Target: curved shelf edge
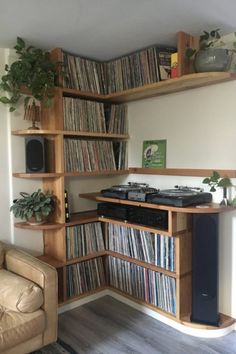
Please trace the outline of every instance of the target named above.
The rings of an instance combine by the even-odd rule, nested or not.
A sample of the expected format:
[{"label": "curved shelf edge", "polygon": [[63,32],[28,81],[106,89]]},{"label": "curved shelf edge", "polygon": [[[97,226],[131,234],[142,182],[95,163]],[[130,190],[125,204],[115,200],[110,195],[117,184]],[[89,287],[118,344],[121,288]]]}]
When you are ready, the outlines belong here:
[{"label": "curved shelf edge", "polygon": [[46,223],[38,225],[31,225],[25,222],[18,222],[13,225],[17,228],[33,230],[52,230],[59,229],[64,227],[64,224],[56,223]]}]

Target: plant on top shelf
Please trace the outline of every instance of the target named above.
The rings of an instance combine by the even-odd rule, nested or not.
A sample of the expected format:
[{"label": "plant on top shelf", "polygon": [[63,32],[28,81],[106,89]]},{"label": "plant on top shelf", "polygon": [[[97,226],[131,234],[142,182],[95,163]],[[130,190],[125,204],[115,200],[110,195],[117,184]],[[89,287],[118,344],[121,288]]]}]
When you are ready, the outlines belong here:
[{"label": "plant on top shelf", "polygon": [[[188,59],[194,59],[194,67],[196,72],[217,71],[226,71],[229,67],[230,63],[234,50],[230,50],[223,48],[219,48],[224,44],[221,40],[220,29],[218,28],[209,32],[203,30],[203,34],[199,38],[199,50],[192,48],[187,48],[185,54]],[[234,43],[234,47],[236,48],[236,43]]]},{"label": "plant on top shelf", "polygon": [[39,189],[31,194],[24,192],[20,192],[21,198],[14,200],[13,204],[10,208],[16,218],[22,218],[20,219],[25,220],[30,224],[41,224],[46,222],[48,216],[54,211],[55,205],[55,196],[50,192],[43,192]]},{"label": "plant on top shelf", "polygon": [[231,186],[232,186],[231,180],[227,177],[225,177],[221,178],[219,173],[217,171],[213,171],[213,172],[212,176],[205,178],[202,182],[202,183],[207,184],[211,187],[210,190],[210,192],[214,192],[217,190],[215,189],[219,187],[223,188],[223,199],[220,204],[223,205],[229,205],[229,201],[227,199],[227,188]]},{"label": "plant on top shelf", "polygon": [[[10,105],[10,112],[14,111],[18,102],[23,95],[22,88],[26,88],[26,90],[33,98],[35,100],[42,102],[45,107],[51,107],[54,94],[54,89],[56,85],[56,80],[58,65],[62,65],[59,63],[55,63],[51,61],[49,52],[30,46],[26,46],[25,41],[21,38],[17,36],[17,43],[14,48],[19,58],[10,65],[5,65],[6,74],[2,76],[0,84],[0,89],[7,92],[8,96],[0,96],[0,102]],[[30,100],[30,96],[26,96],[23,100],[26,109]]]}]

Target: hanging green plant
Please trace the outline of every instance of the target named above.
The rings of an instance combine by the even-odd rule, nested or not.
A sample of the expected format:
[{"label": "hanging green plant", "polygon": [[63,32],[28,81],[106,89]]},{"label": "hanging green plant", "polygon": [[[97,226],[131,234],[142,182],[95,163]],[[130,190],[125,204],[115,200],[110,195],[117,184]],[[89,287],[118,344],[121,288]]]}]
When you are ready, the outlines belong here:
[{"label": "hanging green plant", "polygon": [[[59,63],[55,63],[51,61],[49,52],[38,49],[32,46],[27,47],[23,39],[17,36],[17,43],[14,48],[18,56],[18,59],[10,65],[5,65],[6,74],[2,76],[0,84],[0,89],[8,93],[8,96],[0,96],[0,102],[10,105],[10,112],[14,111],[18,102],[23,95],[22,88],[25,88],[33,98],[43,103],[44,107],[51,107],[54,95],[54,89],[56,85],[56,79]],[[25,108],[28,104],[31,96],[26,96],[24,99]]]}]

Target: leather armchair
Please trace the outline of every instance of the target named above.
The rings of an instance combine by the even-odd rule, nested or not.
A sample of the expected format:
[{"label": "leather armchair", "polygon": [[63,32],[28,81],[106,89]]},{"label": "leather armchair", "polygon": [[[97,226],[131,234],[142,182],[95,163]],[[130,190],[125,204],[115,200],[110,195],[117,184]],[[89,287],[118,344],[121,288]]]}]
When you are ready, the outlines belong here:
[{"label": "leather armchair", "polygon": [[57,281],[57,273],[55,269],[49,265],[30,255],[15,248],[8,248],[2,243],[0,243],[0,354],[25,354],[38,349],[57,340],[57,300],[58,296]]}]

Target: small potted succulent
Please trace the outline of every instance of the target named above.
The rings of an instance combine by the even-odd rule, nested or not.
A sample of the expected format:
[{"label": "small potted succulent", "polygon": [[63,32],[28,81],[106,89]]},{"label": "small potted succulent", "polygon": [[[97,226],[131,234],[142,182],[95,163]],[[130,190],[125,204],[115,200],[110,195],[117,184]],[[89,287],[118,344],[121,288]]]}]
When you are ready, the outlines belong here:
[{"label": "small potted succulent", "polygon": [[220,32],[219,34],[220,29],[216,29],[209,32],[203,30],[203,35],[200,36],[199,43],[199,50],[188,47],[185,54],[188,59],[194,59],[194,67],[196,72],[228,71],[234,50],[230,50],[223,48],[219,47],[224,43],[220,40],[221,38]]},{"label": "small potted succulent", "polygon": [[31,225],[35,225],[44,223],[47,221],[47,217],[54,211],[55,197],[51,192],[43,192],[39,189],[31,194],[24,192],[20,192],[21,198],[13,200],[13,204],[10,208],[16,218],[20,218],[27,221]]},{"label": "small potted succulent", "polygon": [[213,172],[212,176],[205,178],[202,182],[202,183],[207,184],[211,187],[210,190],[210,192],[215,192],[217,187],[219,187],[223,188],[223,198],[220,204],[223,205],[228,205],[230,204],[227,198],[227,188],[233,185],[228,177],[221,178],[219,173],[217,171],[213,171]]}]

